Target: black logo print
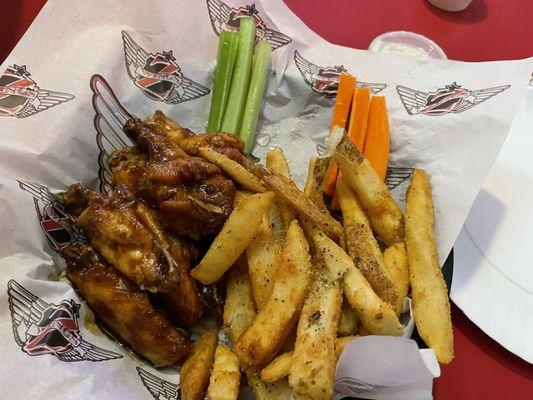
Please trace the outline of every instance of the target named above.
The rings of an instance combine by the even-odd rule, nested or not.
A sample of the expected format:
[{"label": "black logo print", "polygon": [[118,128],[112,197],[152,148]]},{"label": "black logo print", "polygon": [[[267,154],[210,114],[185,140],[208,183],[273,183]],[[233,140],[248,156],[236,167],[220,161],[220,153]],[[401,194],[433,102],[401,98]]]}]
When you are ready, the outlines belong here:
[{"label": "black logo print", "polygon": [[389,189],[392,190],[410,178],[414,172],[414,168],[408,167],[388,167],[386,173],[385,182]]},{"label": "black logo print", "polygon": [[8,67],[0,76],[0,116],[8,117],[25,118],[70,100],[74,99],[74,95],[43,89],[41,89],[31,77],[25,65],[20,66],[16,64]]},{"label": "black logo print", "polygon": [[[336,97],[340,76],[343,72],[347,72],[347,70],[343,65],[335,66],[319,66],[303,58],[299,52],[295,50],[294,55],[295,63],[303,78],[307,85],[315,92],[325,97],[332,98]],[[383,83],[369,83],[356,81],[356,87],[368,87],[374,95],[385,89],[387,85]]]},{"label": "black logo print", "polygon": [[144,386],[156,400],[177,400],[179,397],[178,385],[174,384],[162,379],[157,376],[150,373],[144,369],[140,367],[136,367],[138,373]]},{"label": "black logo print", "polygon": [[431,92],[425,92],[398,85],[396,89],[405,108],[409,115],[423,114],[429,116],[438,116],[453,113],[460,113],[468,110],[506,90],[512,86],[506,85],[477,90],[471,90],[462,87],[455,82],[450,84]]},{"label": "black logo print", "polygon": [[78,322],[80,305],[73,300],[63,300],[59,305],[47,303],[26,289],[14,280],[9,280],[8,285],[8,299],[12,322],[15,341],[20,347],[23,352],[31,356],[51,355],[64,362],[89,361],[95,362],[121,358],[121,354],[98,347],[84,340],[80,332]]},{"label": "black logo print", "polygon": [[46,186],[35,183],[18,181],[20,188],[33,196],[36,212],[38,217],[39,223],[52,250],[59,252],[71,244],[77,242],[86,242],[86,238],[79,228],[75,225],[75,218],[69,214],[59,200],[52,195]]},{"label": "black logo print", "polygon": [[291,38],[280,32],[274,30],[266,26],[254,4],[248,5],[238,8],[232,8],[220,0],[207,0],[207,6],[212,26],[215,33],[219,35],[221,31],[237,31],[239,28],[239,19],[243,17],[254,17],[256,24],[256,40],[266,39],[271,45],[273,50],[286,45],[291,42]]},{"label": "black logo print", "polygon": [[209,93],[209,89],[184,76],[171,51],[156,52],[155,54],[149,53],[138,45],[127,32],[122,31],[126,67],[128,75],[134,83],[145,95],[153,100],[160,101],[170,104],[176,104],[195,99],[204,96]]},{"label": "black logo print", "polygon": [[99,189],[101,192],[110,193],[112,189],[112,172],[108,164],[107,159],[112,152],[134,144],[124,133],[122,129],[125,123],[128,119],[133,117],[121,104],[107,81],[101,75],[93,75],[90,82],[90,87],[93,93],[92,104],[95,111],[94,124],[96,131],[96,140],[99,151],[98,159],[99,171],[98,173],[100,182]]}]

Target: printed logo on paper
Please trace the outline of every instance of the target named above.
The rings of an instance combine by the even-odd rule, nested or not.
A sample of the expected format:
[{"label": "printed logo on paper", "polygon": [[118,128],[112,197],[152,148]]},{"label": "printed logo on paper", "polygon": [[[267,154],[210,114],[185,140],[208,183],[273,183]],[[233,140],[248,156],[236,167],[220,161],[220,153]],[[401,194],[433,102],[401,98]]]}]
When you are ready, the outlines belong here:
[{"label": "printed logo on paper", "polygon": [[244,17],[254,17],[256,24],[256,40],[266,39],[271,45],[273,50],[286,45],[291,42],[291,38],[284,34],[267,27],[263,19],[260,15],[254,4],[244,6],[237,8],[233,8],[220,0],[207,0],[207,6],[211,22],[214,32],[218,35],[223,31],[239,31],[239,20]]},{"label": "printed logo on paper", "polygon": [[[306,83],[312,90],[321,95],[328,98],[332,98],[336,97],[340,76],[344,72],[348,72],[346,68],[342,65],[336,66],[319,66],[307,60],[297,51],[294,51],[294,57],[295,63],[303,78]],[[356,87],[368,87],[373,95],[375,95],[385,89],[387,85],[383,83],[369,83],[356,81]]]},{"label": "printed logo on paper", "polygon": [[149,53],[138,45],[127,32],[122,31],[126,68],[128,75],[137,87],[149,98],[156,101],[161,101],[167,104],[177,104],[188,101],[207,95],[210,91],[205,87],[185,76],[182,72],[173,55],[172,51],[166,51],[154,53]]},{"label": "printed logo on paper", "polygon": [[9,280],[8,285],[8,299],[12,322],[15,341],[20,347],[23,352],[31,356],[51,355],[64,362],[89,361],[95,362],[121,358],[121,354],[98,347],[84,340],[80,332],[78,322],[80,305],[73,300],[63,300],[59,305],[47,303],[26,289],[14,280]]},{"label": "printed logo on paper", "polygon": [[157,376],[152,374],[144,369],[140,367],[136,367],[138,373],[144,386],[156,400],[177,400],[179,397],[178,385],[172,383],[162,379]]},{"label": "printed logo on paper", "polygon": [[63,249],[76,242],[86,242],[86,238],[79,228],[75,225],[75,218],[67,212],[61,202],[54,198],[46,186],[35,183],[19,181],[20,188],[33,196],[36,211],[39,223],[52,250],[59,253]]},{"label": "printed logo on paper", "polygon": [[425,92],[399,85],[396,88],[403,105],[409,115],[415,115],[420,114],[430,116],[438,116],[452,113],[456,114],[466,111],[495,96],[511,87],[511,85],[505,85],[489,88],[477,90],[472,90],[464,88],[455,82],[431,92]]},{"label": "printed logo on paper", "polygon": [[69,94],[40,88],[35,81],[31,78],[26,66],[13,64],[13,66],[8,66],[4,72],[0,75],[0,117],[7,117],[26,118],[55,106],[73,99],[76,96]]},{"label": "printed logo on paper", "polygon": [[335,383],[335,392],[341,394],[345,396],[349,396],[358,397],[359,394],[372,390],[380,389],[386,386],[372,384],[350,377],[344,377],[339,379]]},{"label": "printed logo on paper", "polygon": [[99,169],[98,174],[100,183],[99,188],[100,192],[109,193],[112,191],[112,172],[108,164],[107,159],[112,152],[135,144],[123,133],[123,127],[127,120],[133,117],[121,104],[107,81],[100,75],[97,74],[92,76],[90,83],[90,87],[93,93],[92,102],[95,113],[94,124],[96,131],[96,141],[99,149],[98,162]]}]

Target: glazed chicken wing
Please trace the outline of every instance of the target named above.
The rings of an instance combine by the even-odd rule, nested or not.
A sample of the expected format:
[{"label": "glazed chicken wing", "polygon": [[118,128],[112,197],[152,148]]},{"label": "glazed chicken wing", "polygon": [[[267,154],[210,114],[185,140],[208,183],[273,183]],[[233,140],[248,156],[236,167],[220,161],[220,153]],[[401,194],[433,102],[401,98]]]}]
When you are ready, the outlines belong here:
[{"label": "glazed chicken wing", "polygon": [[151,361],[156,366],[168,366],[173,365],[188,355],[193,347],[188,335],[173,326],[163,313],[152,307],[146,293],[141,291],[138,287],[100,258],[91,246],[83,244],[75,244],[68,247],[63,254],[67,263],[67,276],[87,302],[98,318],[108,326],[132,347],[134,351]]},{"label": "glazed chicken wing", "polygon": [[124,131],[137,145],[139,150],[147,155],[148,162],[133,150],[120,150],[112,154],[109,160],[113,173],[113,180],[127,185],[130,189],[159,209],[162,224],[176,234],[196,240],[202,237],[214,234],[218,231],[232,211],[235,188],[232,181],[223,174],[219,167],[204,159],[186,154],[181,148],[166,136],[148,124],[136,119],[130,119],[125,124]]},{"label": "glazed chicken wing", "polygon": [[179,268],[170,251],[170,245],[164,236],[159,224],[151,210],[135,198],[125,185],[117,185],[111,196],[92,193],[78,184],[70,187],[63,197],[67,208],[81,207],[74,201],[82,197],[79,193],[89,193],[91,198],[82,204],[88,205],[77,218],[77,225],[85,232],[94,248],[111,264],[127,277],[137,284],[141,289],[153,292],[169,292],[178,285],[179,275]]}]

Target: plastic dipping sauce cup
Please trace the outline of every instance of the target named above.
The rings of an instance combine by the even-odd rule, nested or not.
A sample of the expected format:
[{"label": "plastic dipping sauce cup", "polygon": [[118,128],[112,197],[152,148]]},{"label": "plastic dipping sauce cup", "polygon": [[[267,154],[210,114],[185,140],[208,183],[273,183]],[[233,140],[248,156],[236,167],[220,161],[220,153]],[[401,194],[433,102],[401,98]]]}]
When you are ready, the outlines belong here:
[{"label": "plastic dipping sauce cup", "polygon": [[378,36],[372,41],[369,47],[370,51],[410,56],[420,59],[427,59],[432,58],[437,59],[446,60],[447,58],[443,50],[433,41],[421,35],[415,33],[403,31],[386,32]]}]

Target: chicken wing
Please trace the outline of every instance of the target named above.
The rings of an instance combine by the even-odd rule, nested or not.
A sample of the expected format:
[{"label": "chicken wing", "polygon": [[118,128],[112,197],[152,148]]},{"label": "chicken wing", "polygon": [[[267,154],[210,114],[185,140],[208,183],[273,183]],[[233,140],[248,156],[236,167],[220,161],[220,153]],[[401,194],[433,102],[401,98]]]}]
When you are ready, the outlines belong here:
[{"label": "chicken wing", "polygon": [[190,266],[194,257],[195,249],[191,244],[181,239],[172,236],[168,236],[171,254],[180,266],[179,282],[177,288],[168,293],[158,293],[153,296],[154,304],[165,311],[173,322],[177,325],[183,327],[189,327],[198,321],[206,309],[207,304],[207,300],[198,287],[197,283],[190,274]]},{"label": "chicken wing", "polygon": [[67,276],[87,302],[98,318],[122,338],[135,352],[151,361],[157,367],[174,365],[188,355],[192,349],[192,343],[189,339],[187,334],[173,326],[163,313],[153,308],[149,301],[148,296],[129,280],[101,259],[91,246],[83,244],[75,244],[66,248],[63,254],[67,263]]},{"label": "chicken wing", "polygon": [[[169,292],[178,285],[179,275],[179,268],[170,251],[170,245],[163,234],[158,222],[149,208],[135,198],[125,185],[117,185],[111,196],[93,193],[85,189],[80,184],[70,186],[63,198],[68,208],[79,207],[78,203],[89,204],[77,218],[77,224],[87,235],[91,243],[105,259],[127,277],[137,284],[141,289],[153,292]],[[73,193],[85,193],[91,199],[72,203],[72,199],[79,200]]]},{"label": "chicken wing", "polygon": [[137,145],[139,150],[148,156],[148,163],[134,151],[121,150],[109,156],[115,182],[121,181],[135,190],[135,194],[141,196],[159,209],[163,225],[176,234],[196,240],[202,237],[214,234],[218,231],[232,211],[235,188],[232,181],[226,177],[216,165],[202,158],[188,155],[176,144],[163,134],[148,124],[136,119],[130,119],[125,124],[124,131]]}]

